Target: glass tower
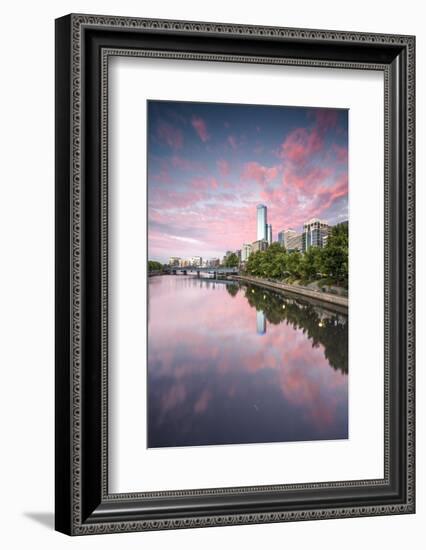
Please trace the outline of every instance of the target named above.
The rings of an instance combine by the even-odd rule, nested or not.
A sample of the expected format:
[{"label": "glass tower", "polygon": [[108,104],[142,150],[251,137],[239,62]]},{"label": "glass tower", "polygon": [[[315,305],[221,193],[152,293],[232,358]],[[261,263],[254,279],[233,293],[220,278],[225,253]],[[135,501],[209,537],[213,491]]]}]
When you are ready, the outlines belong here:
[{"label": "glass tower", "polygon": [[261,310],[257,310],[256,313],[256,324],[257,334],[261,335],[266,333],[266,317],[263,311]]},{"label": "glass tower", "polygon": [[267,224],[267,237],[268,245],[271,245],[272,243],[272,226],[271,224]]},{"label": "glass tower", "polygon": [[267,206],[260,204],[257,207],[257,240],[267,240]]}]

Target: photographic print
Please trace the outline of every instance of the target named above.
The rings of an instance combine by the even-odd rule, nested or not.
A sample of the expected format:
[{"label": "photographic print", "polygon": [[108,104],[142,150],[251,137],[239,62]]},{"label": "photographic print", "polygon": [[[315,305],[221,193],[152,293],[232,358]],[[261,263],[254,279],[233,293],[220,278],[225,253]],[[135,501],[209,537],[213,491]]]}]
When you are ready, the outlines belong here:
[{"label": "photographic print", "polygon": [[149,100],[147,136],[148,255],[147,444],[148,448],[348,439],[348,283],[349,267],[348,160],[348,113],[347,109],[185,102]]}]

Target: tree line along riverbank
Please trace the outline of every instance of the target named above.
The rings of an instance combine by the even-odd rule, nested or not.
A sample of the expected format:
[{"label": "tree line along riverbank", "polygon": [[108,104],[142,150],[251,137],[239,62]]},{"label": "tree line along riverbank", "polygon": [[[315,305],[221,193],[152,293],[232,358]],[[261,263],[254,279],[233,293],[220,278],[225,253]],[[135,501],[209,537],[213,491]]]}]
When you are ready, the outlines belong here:
[{"label": "tree line along riverbank", "polygon": [[313,286],[321,290],[323,286],[329,292],[347,296],[348,284],[348,224],[340,224],[333,227],[324,247],[311,247],[303,254],[297,251],[288,251],[278,243],[273,243],[264,251],[258,251],[250,255],[242,272],[246,275],[276,280],[288,284],[296,283],[302,286]]}]

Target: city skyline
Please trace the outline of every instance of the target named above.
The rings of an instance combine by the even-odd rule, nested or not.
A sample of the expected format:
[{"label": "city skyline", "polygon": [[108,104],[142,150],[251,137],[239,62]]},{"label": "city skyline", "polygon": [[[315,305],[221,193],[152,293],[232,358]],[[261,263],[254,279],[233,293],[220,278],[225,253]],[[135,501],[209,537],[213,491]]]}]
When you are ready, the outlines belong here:
[{"label": "city skyline", "polygon": [[[240,248],[232,251],[228,250],[223,254],[218,257],[205,257],[195,256],[185,257],[171,256],[165,263],[176,266],[206,266],[219,265],[226,259],[228,255],[233,253],[238,255],[239,262],[245,262],[254,251],[259,250],[265,250],[274,242],[279,244],[284,247],[287,251],[293,251],[297,250],[303,253],[312,246],[317,247],[322,247],[324,246],[332,226],[325,220],[321,220],[317,218],[313,218],[304,222],[302,232],[297,232],[291,228],[287,228],[277,232],[277,239],[271,240],[272,228],[270,224],[266,223],[268,207],[262,204],[256,206],[256,217],[257,237],[256,241],[249,243],[242,243]],[[349,223],[346,219],[344,221],[337,224]]]},{"label": "city skyline", "polygon": [[333,109],[148,101],[148,258],[166,263],[171,256],[187,257],[198,256],[205,258],[222,257],[226,250],[240,250],[244,243],[256,242],[258,233],[258,222],[253,213],[259,204],[268,206],[267,222],[273,229],[273,241],[277,241],[278,231],[291,228],[301,233],[305,222],[313,218],[326,219],[331,226],[348,219],[347,110]]}]

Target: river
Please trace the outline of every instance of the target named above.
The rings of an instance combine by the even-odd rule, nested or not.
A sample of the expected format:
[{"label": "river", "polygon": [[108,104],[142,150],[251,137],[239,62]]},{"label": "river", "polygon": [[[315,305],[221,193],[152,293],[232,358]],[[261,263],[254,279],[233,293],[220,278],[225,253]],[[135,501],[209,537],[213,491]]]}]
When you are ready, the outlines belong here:
[{"label": "river", "polygon": [[148,294],[148,447],[164,447],[343,439],[348,438],[348,315],[303,300],[242,283],[220,282],[205,278],[166,275],[149,278]]}]

